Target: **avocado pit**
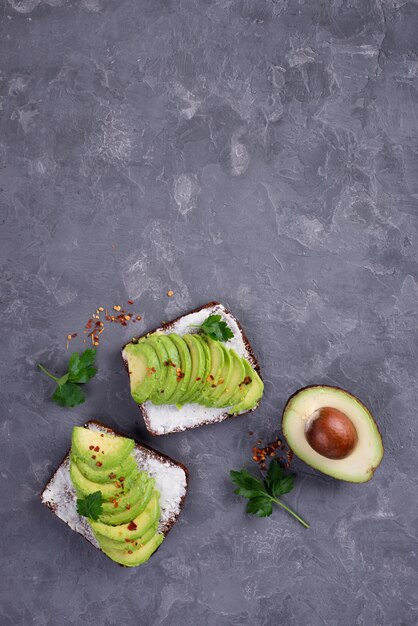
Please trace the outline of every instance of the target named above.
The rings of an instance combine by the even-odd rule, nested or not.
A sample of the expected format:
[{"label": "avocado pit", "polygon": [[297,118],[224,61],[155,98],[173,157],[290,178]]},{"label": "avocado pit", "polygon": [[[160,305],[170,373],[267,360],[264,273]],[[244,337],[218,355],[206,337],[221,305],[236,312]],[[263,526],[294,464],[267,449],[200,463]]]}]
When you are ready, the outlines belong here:
[{"label": "avocado pit", "polygon": [[306,439],[310,446],[319,454],[329,459],[339,460],[345,458],[351,454],[357,444],[358,438],[357,432],[355,426],[346,414],[332,407],[322,407],[314,412],[310,418],[305,434]]}]

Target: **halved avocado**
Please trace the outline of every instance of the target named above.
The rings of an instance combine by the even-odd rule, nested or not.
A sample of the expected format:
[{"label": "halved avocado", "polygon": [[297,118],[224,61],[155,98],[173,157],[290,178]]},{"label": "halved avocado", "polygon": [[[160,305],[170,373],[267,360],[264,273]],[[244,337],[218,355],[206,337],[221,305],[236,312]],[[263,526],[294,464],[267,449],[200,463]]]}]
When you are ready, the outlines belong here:
[{"label": "halved avocado", "polygon": [[145,338],[144,341],[148,343],[152,340],[156,344],[160,344],[165,350],[167,354],[167,359],[162,363],[166,371],[166,376],[163,385],[160,385],[160,390],[161,402],[165,404],[171,403],[171,399],[178,386],[178,377],[177,370],[180,366],[180,359],[179,354],[175,345],[169,338],[168,336],[162,333],[155,333]]},{"label": "halved avocado", "polygon": [[119,474],[123,478],[122,482],[117,479],[120,477],[115,475],[115,478],[105,483],[100,483],[92,481],[85,477],[80,470],[74,457],[72,457],[70,464],[70,476],[74,486],[84,497],[95,492],[100,491],[104,500],[109,501],[119,496],[125,491],[129,490],[136,478],[137,473],[136,466],[131,474],[126,476]]},{"label": "halved avocado", "polygon": [[140,565],[146,562],[164,540],[164,536],[157,532],[150,541],[149,541],[143,546],[137,550],[131,552],[130,554],[120,550],[111,549],[103,551],[108,557],[120,564],[128,567],[132,567]]},{"label": "halved avocado", "polygon": [[244,394],[243,387],[239,385],[241,384],[245,377],[245,369],[243,361],[232,348],[230,349],[231,367],[231,372],[227,383],[221,395],[218,399],[218,407],[227,407],[238,403],[243,398]]},{"label": "halved avocado", "polygon": [[131,394],[134,400],[139,404],[144,403],[152,394],[157,385],[162,373],[159,364],[159,359],[153,347],[149,344],[140,342],[136,344],[131,343],[126,345],[123,351],[123,358],[127,361],[130,383]]},{"label": "halved avocado", "polygon": [[[135,459],[132,455],[128,456],[121,465],[110,468],[91,467],[75,456],[72,450],[70,458],[71,462],[75,461],[80,472],[90,481],[101,484],[109,483],[117,478],[129,476],[138,469]],[[112,478],[114,475],[116,478]]]},{"label": "halved avocado", "polygon": [[181,404],[189,403],[195,395],[197,390],[201,387],[204,380],[206,368],[206,358],[204,348],[200,340],[197,335],[185,334],[183,338],[189,350],[191,358],[191,373],[188,387],[181,400]]},{"label": "halved avocado", "polygon": [[244,378],[239,385],[239,388],[243,390],[244,395],[237,403],[233,405],[229,411],[230,415],[236,415],[243,412],[252,410],[257,405],[263,394],[264,386],[263,382],[256,371],[245,358],[242,359],[245,372]]},{"label": "halved avocado", "polygon": [[310,386],[297,391],[287,402],[282,416],[282,429],[289,446],[298,457],[312,467],[337,479],[358,483],[366,482],[371,479],[382,459],[384,450],[380,433],[371,413],[359,399],[343,389],[327,386]]},{"label": "halved avocado", "polygon": [[177,389],[171,397],[169,401],[173,404],[181,403],[183,397],[187,391],[192,369],[189,349],[183,338],[178,335],[173,333],[173,334],[168,335],[169,340],[173,342],[179,355],[180,361],[177,372]]},{"label": "halved avocado", "polygon": [[124,437],[118,437],[81,427],[74,427],[72,433],[72,442],[71,446],[75,456],[91,467],[96,467],[104,469],[119,465],[123,462],[133,449],[134,445],[134,440]]},{"label": "halved avocado", "polygon": [[151,526],[143,535],[135,539],[128,539],[123,542],[111,539],[98,533],[94,533],[99,545],[102,550],[107,550],[111,549],[120,550],[126,553],[134,552],[136,550],[140,548],[153,538],[158,529],[158,519]]},{"label": "halved avocado", "polygon": [[154,491],[152,496],[144,510],[128,523],[122,524],[115,526],[110,526],[99,521],[90,520],[90,524],[94,532],[115,542],[123,542],[127,539],[136,539],[144,534],[152,525],[155,521],[159,519],[160,512],[159,495],[159,491]]}]

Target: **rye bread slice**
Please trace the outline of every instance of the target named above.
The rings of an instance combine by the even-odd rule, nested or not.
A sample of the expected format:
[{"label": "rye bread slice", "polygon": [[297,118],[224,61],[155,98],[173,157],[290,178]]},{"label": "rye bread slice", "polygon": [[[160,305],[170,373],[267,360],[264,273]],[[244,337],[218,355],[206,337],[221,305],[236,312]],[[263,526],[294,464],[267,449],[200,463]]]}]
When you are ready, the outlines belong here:
[{"label": "rye bread slice", "polygon": [[[160,493],[160,500],[161,512],[158,530],[166,536],[177,520],[185,500],[188,483],[188,470],[183,464],[143,444],[136,442],[133,452],[140,470],[146,470],[156,481],[156,487]],[[76,508],[76,494],[70,476],[70,461],[68,453],[63,460],[41,494],[41,501],[73,530],[81,535],[95,547],[101,550],[86,519],[78,514]],[[86,428],[117,436],[127,436],[107,427],[95,419],[84,424]]]},{"label": "rye bread slice", "polygon": [[[178,432],[208,424],[218,423],[232,417],[225,408],[209,408],[194,404],[187,404],[179,409],[174,405],[154,405],[148,401],[140,406],[147,429],[152,435],[160,435]],[[193,325],[201,325],[209,315],[218,314],[223,318],[233,331],[234,337],[224,345],[234,349],[239,356],[244,356],[261,377],[258,361],[240,323],[225,306],[217,302],[212,301],[177,318],[164,324],[143,336],[144,337],[155,332],[162,332],[166,334],[175,332],[181,335],[198,331]],[[124,356],[124,346],[121,351],[122,358],[128,372],[127,362]],[[252,409],[238,414],[242,415],[254,411],[257,406]]]}]

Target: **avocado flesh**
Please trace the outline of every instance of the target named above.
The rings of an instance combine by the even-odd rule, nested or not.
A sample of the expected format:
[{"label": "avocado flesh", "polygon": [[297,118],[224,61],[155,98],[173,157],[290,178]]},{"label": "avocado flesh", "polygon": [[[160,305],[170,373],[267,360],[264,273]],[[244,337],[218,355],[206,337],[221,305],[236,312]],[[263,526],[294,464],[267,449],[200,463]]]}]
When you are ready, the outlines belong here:
[{"label": "avocado flesh", "polygon": [[188,346],[191,358],[191,371],[188,388],[179,402],[179,403],[184,404],[191,402],[191,399],[195,396],[197,391],[201,386],[204,379],[206,368],[206,358],[203,346],[197,335],[185,334],[183,338],[187,346]]},{"label": "avocado flesh", "polygon": [[176,347],[166,334],[156,334],[151,335],[143,340],[147,342],[150,340],[155,341],[156,345],[160,344],[165,350],[167,354],[167,358],[163,365],[166,371],[165,385],[160,387],[160,395],[164,404],[171,404],[171,399],[178,387],[177,374],[177,370],[180,366],[180,358]]},{"label": "avocado flesh", "polygon": [[130,380],[131,395],[138,404],[142,404],[151,396],[158,384],[162,371],[160,367],[158,357],[154,349],[151,345],[142,343],[133,344],[131,343],[126,345],[123,351],[123,358],[126,359]]},{"label": "avocado flesh", "polygon": [[155,351],[159,362],[159,374],[156,386],[148,399],[150,401],[157,405],[165,403],[165,399],[164,395],[168,373],[168,368],[164,365],[169,359],[168,353],[163,343],[157,341],[157,335],[152,335],[145,338],[140,342],[152,347]]},{"label": "avocado flesh", "polygon": [[[232,415],[236,415],[245,411],[248,411],[254,408],[262,397],[264,387],[263,383],[258,374],[251,366],[247,360],[242,359],[245,371],[244,381],[238,386],[244,390],[244,395],[242,399],[232,406],[229,412]],[[247,384],[244,382],[246,377],[248,377],[252,380]]]},{"label": "avocado flesh", "polygon": [[100,521],[96,521],[90,520],[90,524],[93,531],[101,537],[105,537],[115,542],[123,542],[127,539],[136,539],[146,533],[155,521],[159,519],[160,512],[159,497],[158,491],[154,490],[151,498],[143,511],[132,520],[137,528],[132,530],[128,529],[129,523],[112,526],[105,524]]},{"label": "avocado flesh", "polygon": [[232,359],[229,350],[222,344],[218,344],[223,353],[223,365],[218,376],[214,381],[215,387],[211,388],[206,400],[204,404],[209,407],[218,407],[220,397],[227,387],[232,371]]},{"label": "avocado flesh", "polygon": [[206,384],[208,375],[209,375],[211,367],[211,354],[208,343],[202,335],[195,335],[195,340],[200,344],[203,354],[203,368],[202,373],[201,380],[199,380],[194,393],[188,400],[189,403],[201,403],[202,394]]},{"label": "avocado flesh", "polygon": [[98,483],[90,480],[84,476],[78,467],[75,457],[72,457],[70,464],[70,477],[78,493],[82,494],[83,497],[101,490],[103,500],[110,501],[119,496],[125,491],[129,490],[136,478],[137,473],[136,468],[127,476],[120,474],[124,479],[122,482],[118,480],[118,477],[112,480],[108,479],[108,482],[104,483]]},{"label": "avocado flesh", "polygon": [[218,381],[221,376],[225,360],[223,347],[219,342],[205,336],[202,340],[207,342],[210,354],[210,368],[206,376],[205,382],[201,389],[199,396],[195,398],[195,401],[210,407],[214,406],[213,403],[213,397],[216,387]]},{"label": "avocado flesh", "polygon": [[127,553],[129,551],[134,551],[140,548],[153,538],[158,529],[158,521],[154,521],[148,530],[141,536],[135,539],[129,539],[123,542],[114,540],[96,533],[94,533],[100,547],[104,551],[113,549]]},{"label": "avocado flesh", "polygon": [[233,349],[230,350],[231,364],[231,372],[227,383],[222,393],[218,399],[218,407],[228,407],[238,403],[242,398],[244,394],[240,383],[244,380],[245,374],[245,369],[243,361],[236,353]]},{"label": "avocado flesh", "polygon": [[123,463],[133,449],[134,445],[134,440],[123,437],[117,437],[95,431],[82,427],[74,427],[72,434],[72,449],[75,456],[91,467],[98,467],[104,470]]},{"label": "avocado flesh", "polygon": [[[155,483],[154,479],[150,479],[146,484],[141,496],[136,502],[130,502],[130,509],[115,507],[112,512],[100,514],[100,520],[106,524],[113,525],[115,526],[129,522],[143,511],[151,498],[154,488]],[[105,507],[106,503],[102,505]]]},{"label": "avocado flesh", "polygon": [[[112,502],[105,502],[102,506],[103,515],[110,515],[126,508],[126,504],[131,506],[139,500],[142,496],[150,477],[144,472],[138,472],[135,481],[130,489],[121,494]],[[114,506],[117,501],[118,507]]]},{"label": "avocado flesh", "polygon": [[70,458],[73,463],[75,461],[80,472],[90,481],[101,484],[106,484],[111,480],[109,476],[115,474],[118,478],[122,476],[126,477],[137,471],[137,465],[135,459],[130,455],[126,458],[122,464],[111,469],[107,468],[91,467],[75,456],[72,451]]},{"label": "avocado flesh", "polygon": [[191,358],[189,349],[183,338],[178,335],[173,333],[173,334],[168,335],[169,340],[174,344],[177,350],[180,362],[178,366],[181,372],[177,372],[177,386],[176,390],[170,399],[171,404],[178,404],[186,393],[191,375]]},{"label": "avocado flesh", "polygon": [[[300,390],[290,398],[283,412],[282,429],[289,446],[298,457],[312,467],[324,473],[337,479],[358,483],[366,482],[372,478],[375,470],[379,465],[382,459],[384,450],[380,433],[370,412],[357,398],[348,392],[335,387],[323,386],[312,386]],[[357,432],[358,440],[354,450],[346,457],[342,459],[329,459],[319,454],[309,445],[305,435],[310,416],[323,407],[331,407],[337,409],[346,415],[352,422]]]},{"label": "avocado flesh", "polygon": [[162,542],[164,537],[161,533],[156,533],[151,540],[147,542],[144,546],[134,551],[130,554],[120,550],[111,549],[103,551],[108,557],[120,564],[128,567],[132,567],[140,565],[148,561],[150,557],[156,550]]}]

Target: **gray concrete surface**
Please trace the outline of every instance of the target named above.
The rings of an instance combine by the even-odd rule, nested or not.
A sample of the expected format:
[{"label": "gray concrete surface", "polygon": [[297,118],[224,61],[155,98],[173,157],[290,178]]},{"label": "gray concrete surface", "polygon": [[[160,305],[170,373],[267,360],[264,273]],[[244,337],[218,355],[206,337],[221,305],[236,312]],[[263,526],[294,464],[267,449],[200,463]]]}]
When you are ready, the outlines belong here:
[{"label": "gray concrete surface", "polygon": [[[418,2],[398,0],[178,0],[3,0],[1,7],[0,70],[0,168],[2,347],[0,626],[16,625],[301,626],[414,626],[417,622],[417,509],[418,137]],[[88,387],[88,401],[77,410],[63,410],[48,399],[53,387],[35,368],[39,360],[60,372],[66,361],[65,336],[78,331],[98,305],[125,304],[128,297],[136,299],[140,332],[214,298],[228,304],[245,327],[262,365],[267,388],[261,407],[254,414],[211,427],[151,440],[154,446],[188,464],[191,476],[189,497],[177,526],[151,562],[137,571],[118,568],[62,524],[39,503],[38,494],[67,449],[72,426],[94,416],[149,443],[141,417],[131,399],[118,350],[133,332],[116,326],[106,330],[98,353],[99,375]],[[349,388],[372,408],[383,434],[387,455],[372,482],[358,486],[333,481],[296,460],[297,486],[287,500],[312,523],[308,532],[280,511],[264,521],[247,517],[228,480],[229,469],[251,466],[251,446],[256,436],[268,441],[278,434],[281,411],[288,396],[304,384],[324,382]],[[79,336],[71,347],[84,347]]]}]

